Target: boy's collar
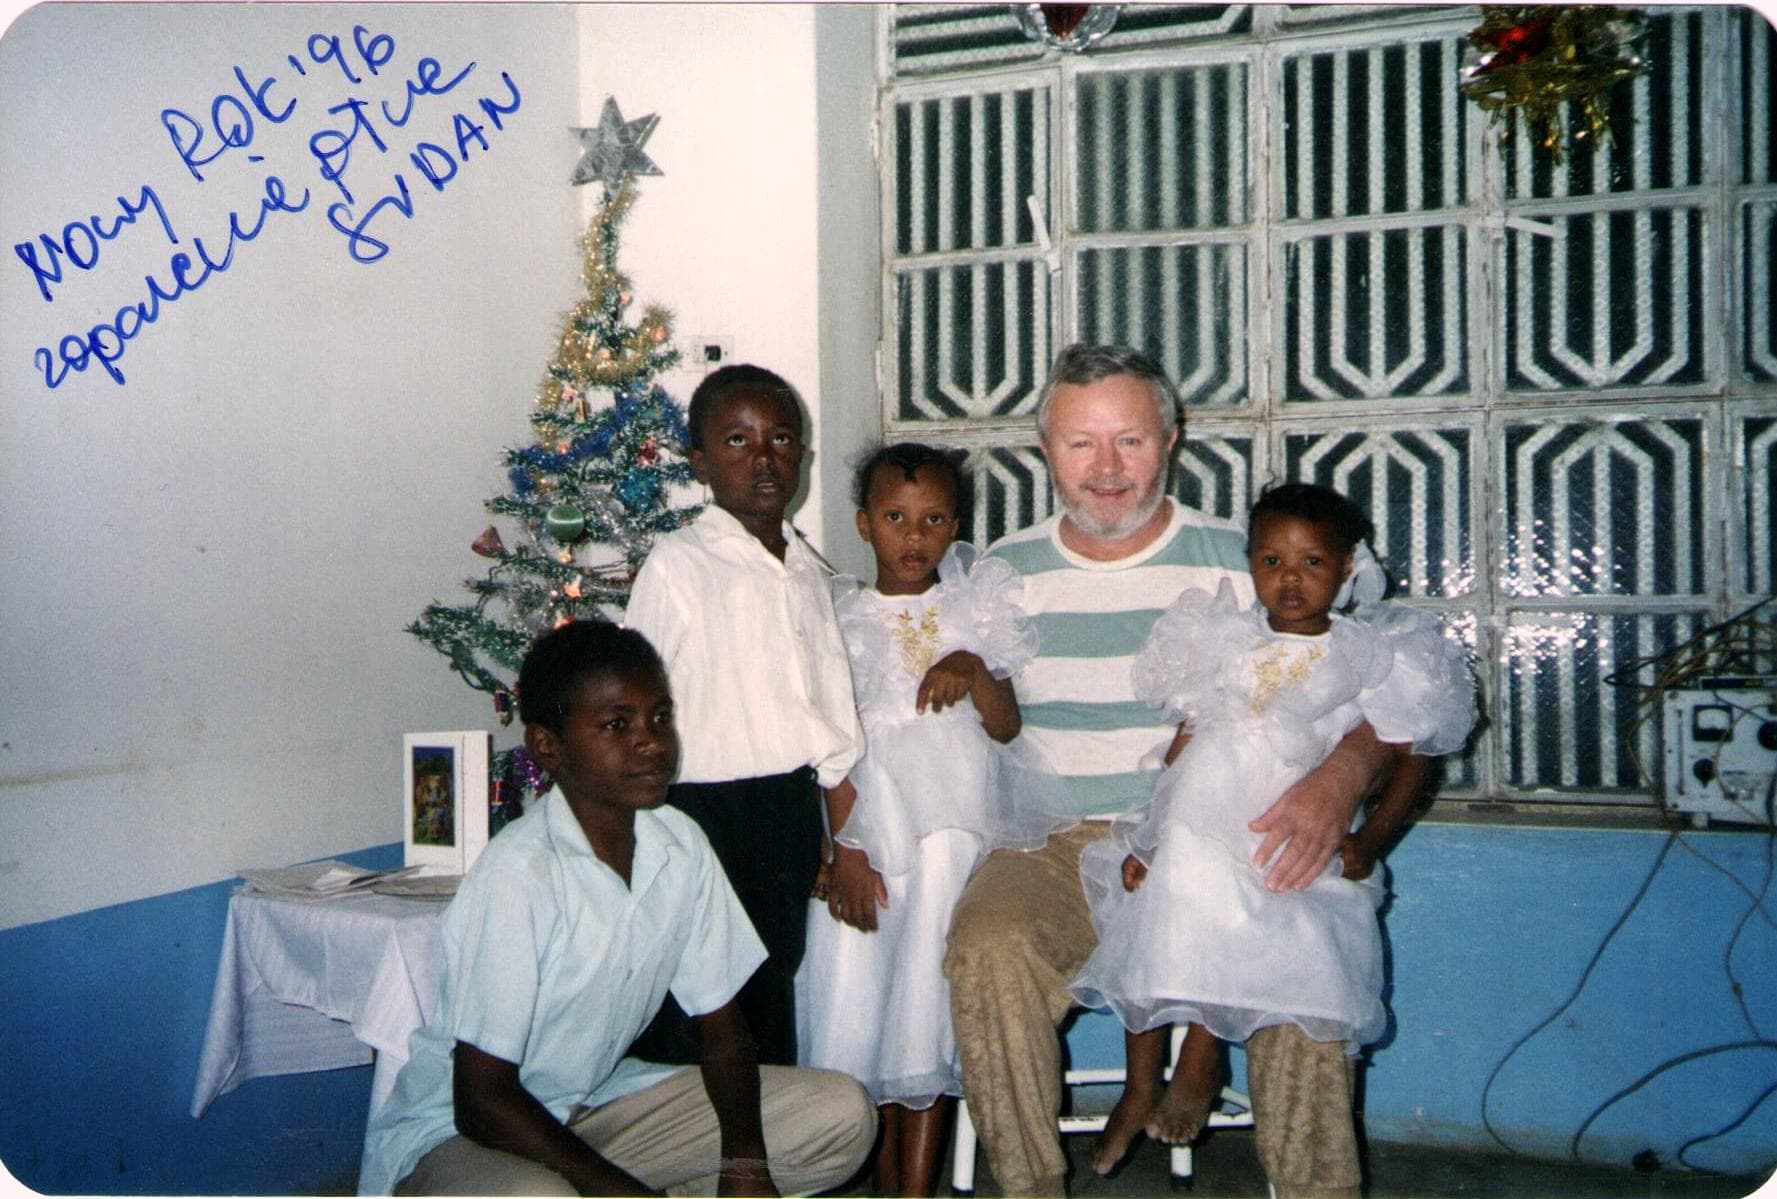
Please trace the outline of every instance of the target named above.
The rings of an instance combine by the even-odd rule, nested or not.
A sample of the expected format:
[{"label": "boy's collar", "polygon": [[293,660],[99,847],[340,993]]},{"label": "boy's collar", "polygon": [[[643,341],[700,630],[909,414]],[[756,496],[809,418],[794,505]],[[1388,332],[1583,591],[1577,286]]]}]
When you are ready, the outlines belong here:
[{"label": "boy's collar", "polygon": [[563,854],[596,858],[585,832],[564,793],[556,785],[546,796],[545,818],[552,839]]},{"label": "boy's collar", "polygon": [[[713,504],[707,505],[694,523],[703,526],[706,533],[716,540],[751,546],[772,560],[777,561],[740,521],[730,513]],[[781,524],[788,547],[798,547],[830,575],[838,573],[813,546],[802,532],[786,519]],[[799,552],[792,548],[786,550],[786,557],[780,565],[789,566],[788,554]]]},{"label": "boy's collar", "polygon": [[[635,841],[629,888],[632,893],[640,893],[665,864],[669,844],[677,844],[679,840],[653,809],[636,811],[634,823]],[[544,797],[545,816],[550,834],[559,852],[568,857],[584,857],[610,869],[596,854],[565,795],[556,787]]]},{"label": "boy's collar", "polygon": [[[758,545],[757,539],[732,513],[712,503],[707,505],[697,519],[698,523],[708,523],[711,531],[726,536],[740,537]],[[785,519],[780,523],[787,540],[793,540],[799,535],[789,520]]]}]

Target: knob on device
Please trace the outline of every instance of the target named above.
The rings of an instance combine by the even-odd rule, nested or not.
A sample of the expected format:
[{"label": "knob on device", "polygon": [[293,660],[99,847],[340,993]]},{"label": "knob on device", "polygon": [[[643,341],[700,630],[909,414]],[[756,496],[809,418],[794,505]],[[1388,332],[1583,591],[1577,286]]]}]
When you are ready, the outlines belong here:
[{"label": "knob on device", "polygon": [[1703,826],[1712,820],[1760,824],[1772,824],[1773,789],[1777,786],[1777,675],[1706,677],[1687,687],[1667,689],[1663,694],[1664,803],[1669,810],[1689,814],[1696,825]]}]

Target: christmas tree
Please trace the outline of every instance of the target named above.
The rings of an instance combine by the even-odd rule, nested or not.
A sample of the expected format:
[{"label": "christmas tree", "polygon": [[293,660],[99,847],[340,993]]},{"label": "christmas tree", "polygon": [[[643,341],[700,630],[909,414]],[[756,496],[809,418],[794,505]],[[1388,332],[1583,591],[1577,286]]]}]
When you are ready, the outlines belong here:
[{"label": "christmas tree", "polygon": [[[696,514],[697,506],[674,506],[670,489],[693,480],[684,453],[686,430],[683,410],[655,380],[680,360],[670,340],[670,312],[647,305],[633,324],[626,321],[633,299],[628,280],[617,267],[618,229],[637,195],[633,175],[660,173],[640,150],[656,118],[625,122],[608,98],[599,127],[578,131],[587,149],[572,182],[600,181],[604,197],[580,242],[585,295],[567,316],[530,413],[534,441],[504,451],[508,490],[485,503],[491,514],[509,519],[512,546],[492,523],[470,544],[474,552],[492,561],[484,577],[464,580],[473,602],[430,605],[407,630],[442,653],[466,683],[491,695],[502,724],[512,721],[517,669],[537,633],[578,618],[609,618],[625,604],[631,582],[657,534],[677,528]],[[519,794],[545,782],[521,747],[497,752],[490,766],[496,782],[495,827],[514,814]]]}]

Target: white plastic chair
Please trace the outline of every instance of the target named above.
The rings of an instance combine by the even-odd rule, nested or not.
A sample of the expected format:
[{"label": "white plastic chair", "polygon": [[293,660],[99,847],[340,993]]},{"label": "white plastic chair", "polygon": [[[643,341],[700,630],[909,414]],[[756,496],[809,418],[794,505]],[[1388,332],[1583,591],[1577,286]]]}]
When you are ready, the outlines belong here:
[{"label": "white plastic chair", "polygon": [[[958,1100],[952,1175],[952,1191],[958,1195],[973,1195],[977,1139],[966,1101]],[[1247,1095],[1230,1087],[1223,1087],[1218,1106],[1210,1111],[1205,1128],[1249,1128],[1253,1126],[1251,1102]],[[1194,1167],[1192,1146],[1174,1145],[1169,1149],[1169,1169],[1171,1184],[1176,1191],[1192,1187]],[[1064,1085],[1121,1084],[1126,1080],[1125,1070],[1120,1067],[1068,1069],[1064,1074]],[[1107,1123],[1107,1114],[1090,1115],[1061,1115],[1058,1130],[1063,1134],[1101,1132]],[[1175,1025],[1172,1030],[1169,1060],[1175,1062],[1185,1034],[1184,1025]],[[1169,1078],[1173,1069],[1169,1063],[1164,1074]]]}]

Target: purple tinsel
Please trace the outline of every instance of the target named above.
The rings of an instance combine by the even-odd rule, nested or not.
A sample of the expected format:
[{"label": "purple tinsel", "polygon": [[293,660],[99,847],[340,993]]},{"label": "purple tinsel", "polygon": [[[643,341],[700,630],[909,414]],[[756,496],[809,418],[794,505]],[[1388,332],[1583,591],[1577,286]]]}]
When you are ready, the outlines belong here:
[{"label": "purple tinsel", "polygon": [[541,794],[551,784],[548,775],[522,745],[513,749],[511,758],[515,771],[526,790],[533,794]]}]

